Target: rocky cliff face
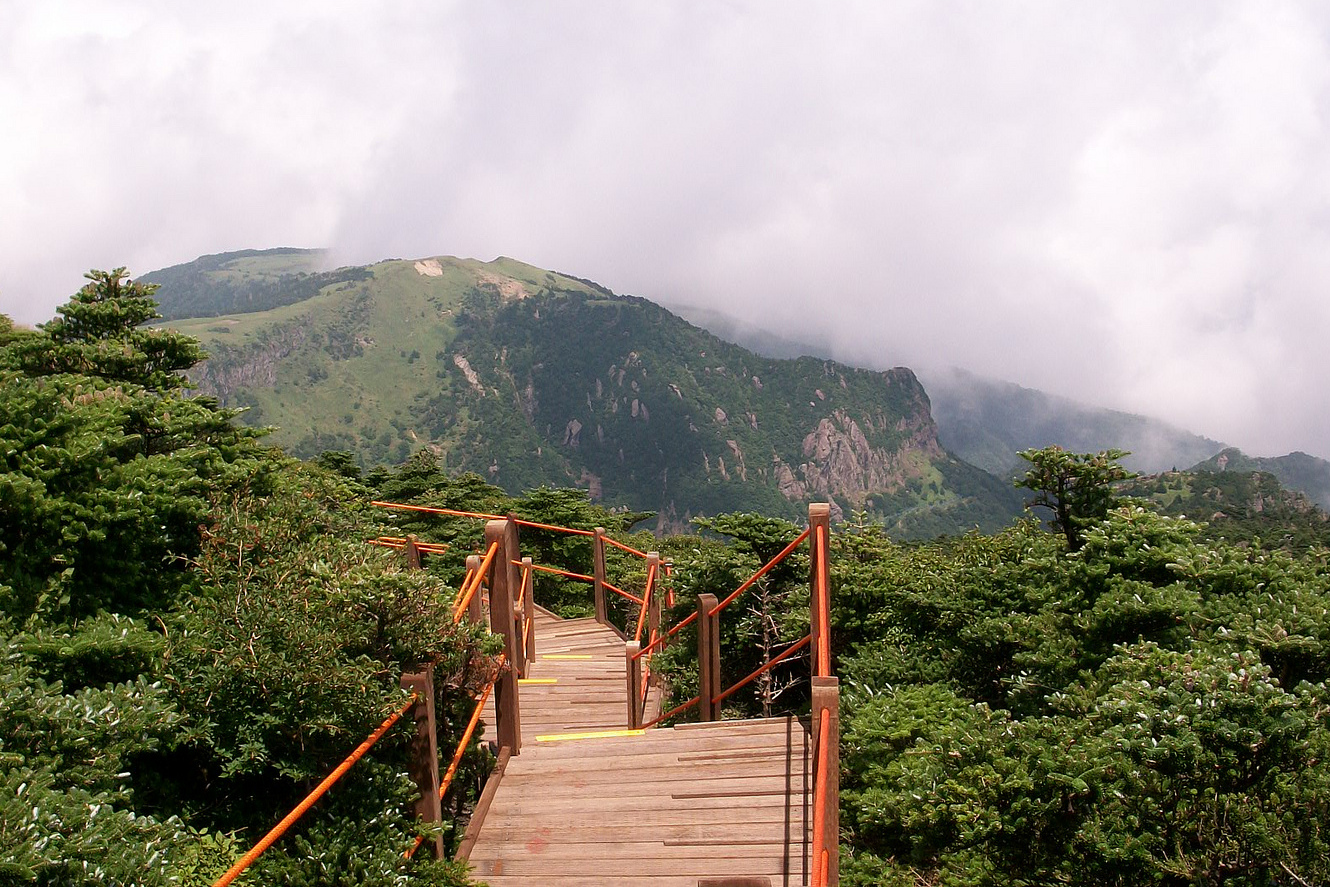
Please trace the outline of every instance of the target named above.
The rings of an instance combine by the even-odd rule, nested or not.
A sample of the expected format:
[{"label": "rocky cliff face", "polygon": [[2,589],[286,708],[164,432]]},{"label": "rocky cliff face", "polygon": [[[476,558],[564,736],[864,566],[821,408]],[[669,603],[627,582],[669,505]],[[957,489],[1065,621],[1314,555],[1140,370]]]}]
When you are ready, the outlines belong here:
[{"label": "rocky cliff face", "polygon": [[284,359],[299,351],[308,339],[310,332],[306,325],[290,324],[272,328],[263,342],[244,348],[216,349],[210,358],[193,368],[188,375],[200,394],[216,397],[223,406],[229,405],[237,392],[247,389],[272,387],[276,382],[279,367]]},{"label": "rocky cliff face", "polygon": [[[922,479],[931,459],[944,455],[937,441],[936,428],[927,414],[898,418],[894,423],[899,431],[909,431],[904,445],[894,449],[872,445],[860,424],[844,410],[836,410],[803,439],[803,453],[806,460],[798,466],[798,481],[792,471],[776,468],[782,478],[781,493],[793,501],[821,497],[862,509],[870,496],[881,493],[895,494],[903,490],[909,482]],[[869,421],[870,430],[884,431],[892,420],[880,414]]]}]

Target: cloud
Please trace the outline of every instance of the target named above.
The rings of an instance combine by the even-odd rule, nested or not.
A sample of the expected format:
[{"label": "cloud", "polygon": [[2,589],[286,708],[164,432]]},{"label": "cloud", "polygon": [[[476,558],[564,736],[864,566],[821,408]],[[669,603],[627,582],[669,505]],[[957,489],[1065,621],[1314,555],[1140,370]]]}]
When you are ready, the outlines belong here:
[{"label": "cloud", "polygon": [[1262,453],[1299,448],[1330,456],[1330,414],[1319,384],[1328,371],[1326,273],[1328,13],[1307,2],[1204,4],[729,3],[394,4],[388,10],[356,3],[242,4],[224,9],[125,1],[31,5],[0,28],[0,111],[24,135],[0,146],[0,244],[0,310],[40,321],[90,267],[127,263],[139,271],[229,248],[328,244],[344,262],[433,254],[510,255],[671,304],[710,304],[799,338],[831,341],[846,358],[885,364],[952,363],[1087,401],[1150,413]]}]

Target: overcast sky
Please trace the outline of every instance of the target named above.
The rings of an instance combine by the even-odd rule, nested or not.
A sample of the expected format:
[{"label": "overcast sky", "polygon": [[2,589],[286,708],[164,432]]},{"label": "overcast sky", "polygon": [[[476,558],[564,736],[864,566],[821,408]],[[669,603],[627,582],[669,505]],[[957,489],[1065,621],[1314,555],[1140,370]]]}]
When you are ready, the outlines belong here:
[{"label": "overcast sky", "polygon": [[90,269],[126,265],[136,274],[228,249],[328,245],[343,263],[428,255],[511,256],[669,304],[705,305],[751,318],[796,339],[833,341],[840,356],[883,364],[953,364],[1096,404],[1149,413],[1264,456],[1300,449],[1330,457],[1330,4],[1315,2],[717,2],[236,2],[0,0],[0,311],[30,324],[48,319]]}]

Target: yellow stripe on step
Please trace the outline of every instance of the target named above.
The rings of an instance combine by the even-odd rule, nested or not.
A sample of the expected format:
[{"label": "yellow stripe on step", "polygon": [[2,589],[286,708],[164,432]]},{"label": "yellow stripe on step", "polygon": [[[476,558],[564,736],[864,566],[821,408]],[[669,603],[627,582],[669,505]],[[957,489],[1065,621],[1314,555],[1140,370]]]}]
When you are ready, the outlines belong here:
[{"label": "yellow stripe on step", "polygon": [[593,658],[590,654],[538,654],[540,659],[553,660],[589,660]]},{"label": "yellow stripe on step", "polygon": [[558,678],[518,678],[518,684],[553,684],[557,683]]},{"label": "yellow stripe on step", "polygon": [[595,731],[572,733],[564,733],[537,735],[536,740],[540,742],[581,740],[603,738],[641,736],[645,734],[645,729],[622,729],[618,730]]}]

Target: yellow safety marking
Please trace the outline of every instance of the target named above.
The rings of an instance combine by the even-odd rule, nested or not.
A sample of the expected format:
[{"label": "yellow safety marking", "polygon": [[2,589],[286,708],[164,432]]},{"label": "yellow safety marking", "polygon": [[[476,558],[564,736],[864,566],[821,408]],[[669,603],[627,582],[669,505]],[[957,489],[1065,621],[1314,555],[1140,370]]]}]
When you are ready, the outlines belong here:
[{"label": "yellow safety marking", "polygon": [[553,684],[557,683],[558,678],[518,678],[518,684]]},{"label": "yellow safety marking", "polygon": [[640,736],[645,734],[645,729],[622,729],[618,730],[595,731],[575,733],[565,733],[537,735],[536,740],[540,742],[555,741],[565,741],[604,738]]},{"label": "yellow safety marking", "polygon": [[593,658],[590,654],[538,654],[541,659],[552,660],[589,660]]}]

